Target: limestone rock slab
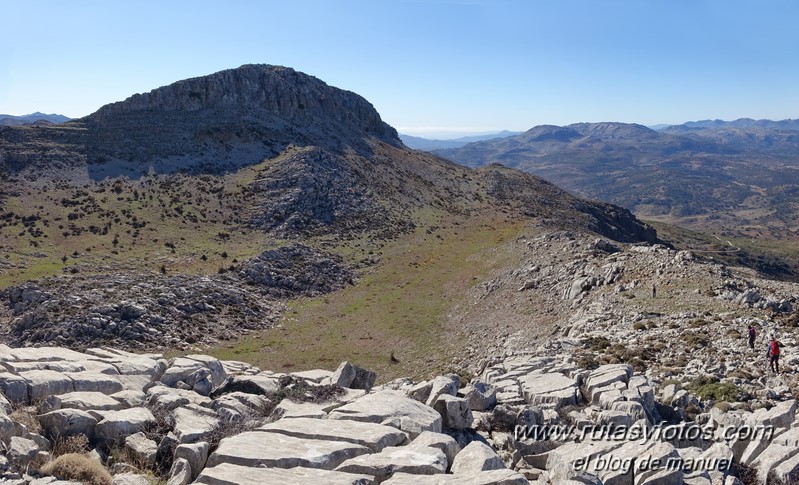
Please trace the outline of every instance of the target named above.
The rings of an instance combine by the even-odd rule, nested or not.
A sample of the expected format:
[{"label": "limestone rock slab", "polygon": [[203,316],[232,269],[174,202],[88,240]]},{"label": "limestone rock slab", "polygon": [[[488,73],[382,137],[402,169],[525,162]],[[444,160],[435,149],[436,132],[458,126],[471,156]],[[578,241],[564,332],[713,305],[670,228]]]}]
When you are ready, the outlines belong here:
[{"label": "limestone rock slab", "polygon": [[438,449],[429,447],[417,447],[403,446],[386,448],[379,453],[363,455],[347,460],[337,467],[336,470],[353,473],[357,473],[374,476],[378,481],[382,481],[389,477],[396,472],[404,472],[419,475],[429,475],[445,473],[448,466],[447,459],[443,452]]},{"label": "limestone rock slab", "polygon": [[423,476],[405,473],[396,473],[388,480],[382,483],[389,485],[528,485],[529,482],[521,473],[506,469],[481,472],[470,476],[457,475],[439,475]]},{"label": "limestone rock slab", "polygon": [[321,484],[332,485],[370,485],[375,482],[371,477],[349,473],[301,467],[288,469],[252,467],[223,463],[216,466],[207,468],[202,472],[194,483],[209,485],[262,485],[266,484],[299,485]]},{"label": "limestone rock slab", "polygon": [[329,416],[330,419],[339,419],[377,423],[381,423],[390,418],[397,418],[400,422],[400,428],[414,438],[424,431],[441,432],[442,426],[441,416],[433,409],[406,396],[400,391],[380,391],[365,396],[332,411]]},{"label": "limestone rock slab", "polygon": [[560,407],[576,404],[577,400],[578,387],[576,380],[559,373],[541,373],[535,372],[518,378],[524,396],[528,403],[533,405],[540,404],[550,404]]},{"label": "limestone rock slab", "polygon": [[307,439],[260,431],[251,431],[224,438],[215,452],[209,457],[207,467],[213,467],[225,463],[250,467],[272,467],[283,468],[304,467],[331,470],[346,460],[370,452],[368,447],[342,441],[328,441]]},{"label": "limestone rock slab", "polygon": [[300,438],[323,440],[343,441],[358,444],[367,447],[374,452],[378,452],[387,447],[400,445],[408,439],[407,434],[393,427],[373,423],[338,420],[330,420],[307,418],[295,418],[288,420],[281,420],[261,426],[258,430],[277,433]]}]

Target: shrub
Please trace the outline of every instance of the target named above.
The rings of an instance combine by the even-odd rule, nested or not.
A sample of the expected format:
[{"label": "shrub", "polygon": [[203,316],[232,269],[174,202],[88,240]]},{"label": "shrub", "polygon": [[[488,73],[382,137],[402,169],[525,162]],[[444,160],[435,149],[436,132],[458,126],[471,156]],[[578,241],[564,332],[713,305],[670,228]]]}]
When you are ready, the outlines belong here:
[{"label": "shrub", "polygon": [[720,401],[722,402],[717,402],[713,407],[717,408],[723,412],[727,412],[731,410],[732,408],[731,404],[725,401]]},{"label": "shrub", "polygon": [[637,331],[642,331],[646,329],[648,327],[642,322],[637,322],[633,325],[633,329]]},{"label": "shrub", "polygon": [[611,345],[609,340],[603,336],[598,336],[596,337],[592,337],[587,339],[585,343],[589,349],[595,351],[602,350],[607,348]]},{"label": "shrub", "polygon": [[712,376],[704,376],[693,379],[686,388],[692,391],[703,400],[707,400],[711,399],[715,401],[742,401],[746,396],[746,392],[733,384],[728,382],[721,382],[716,378]]},{"label": "shrub", "polygon": [[69,453],[60,456],[53,461],[44,466],[41,471],[46,474],[54,476],[61,480],[74,480],[89,485],[112,485],[112,478],[109,472],[105,469],[101,463],[85,454],[73,453]]},{"label": "shrub", "polygon": [[581,369],[592,370],[598,368],[600,364],[599,363],[594,355],[590,353],[581,353],[577,358],[575,362],[576,366]]},{"label": "shrub", "polygon": [[56,440],[53,446],[53,451],[52,449],[53,456],[59,456],[69,454],[81,454],[89,451],[89,441],[86,435],[80,434],[82,435],[75,435]]},{"label": "shrub", "polygon": [[707,347],[710,342],[706,335],[694,332],[687,331],[682,333],[680,337],[682,341],[692,348],[703,347]]}]

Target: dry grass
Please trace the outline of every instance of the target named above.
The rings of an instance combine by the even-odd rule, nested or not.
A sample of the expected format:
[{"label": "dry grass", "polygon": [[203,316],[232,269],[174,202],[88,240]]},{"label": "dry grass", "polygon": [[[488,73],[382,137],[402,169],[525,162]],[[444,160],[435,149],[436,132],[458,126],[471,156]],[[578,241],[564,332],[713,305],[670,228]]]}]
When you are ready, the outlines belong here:
[{"label": "dry grass", "polygon": [[44,466],[41,471],[46,474],[54,476],[61,480],[75,480],[87,485],[112,485],[112,477],[100,462],[92,458],[85,454],[75,453],[69,453],[60,456],[50,463]]},{"label": "dry grass", "polygon": [[13,421],[25,425],[28,431],[32,433],[41,434],[42,428],[36,417],[39,413],[39,408],[36,406],[22,406],[13,410],[9,417]]},{"label": "dry grass", "polygon": [[56,440],[53,445],[52,454],[56,457],[69,454],[82,454],[87,452],[90,450],[88,437],[85,435],[75,435],[69,437]]}]

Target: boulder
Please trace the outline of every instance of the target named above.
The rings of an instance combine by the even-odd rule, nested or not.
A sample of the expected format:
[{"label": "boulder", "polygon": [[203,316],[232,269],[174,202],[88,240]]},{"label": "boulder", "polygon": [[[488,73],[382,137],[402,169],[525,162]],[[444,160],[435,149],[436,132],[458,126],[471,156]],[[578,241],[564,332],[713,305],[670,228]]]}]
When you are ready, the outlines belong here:
[{"label": "boulder", "polygon": [[98,422],[96,418],[87,412],[76,409],[61,409],[49,412],[39,416],[38,419],[48,439],[55,441],[69,436],[80,435],[86,435],[91,441],[95,434],[96,426]]},{"label": "boulder", "polygon": [[180,443],[194,443],[203,440],[208,439],[211,433],[221,425],[220,419],[215,411],[194,404],[190,404],[185,406],[174,409],[171,414],[172,419],[174,423],[173,431]]},{"label": "boulder", "polygon": [[458,390],[460,386],[460,378],[454,374],[450,374],[443,376],[439,376],[433,379],[431,383],[431,388],[426,401],[426,405],[431,406],[435,403],[439,396],[444,395],[456,396]]},{"label": "boulder", "polygon": [[39,446],[32,440],[22,437],[12,436],[8,448],[6,452],[6,456],[12,464],[15,464],[18,468],[23,469],[36,457],[40,450]]},{"label": "boulder", "polygon": [[[139,474],[131,472],[124,473],[118,473],[113,476],[111,484],[114,485],[151,485],[150,480],[144,475]],[[53,482],[53,485],[59,485],[59,482]]]},{"label": "boulder", "polygon": [[331,383],[345,388],[362,389],[368,391],[372,388],[377,377],[375,372],[367,370],[346,362],[342,362],[337,369],[331,376]]},{"label": "boulder", "polygon": [[446,428],[457,430],[462,430],[468,428],[472,425],[473,417],[467,401],[463,398],[458,397],[446,394],[442,394],[438,398],[432,407],[442,416],[443,424]]},{"label": "boulder", "polygon": [[125,387],[117,377],[104,374],[85,372],[81,372],[69,373],[65,372],[64,375],[71,379],[74,390],[78,392],[90,392],[88,391],[98,392],[109,395],[124,390]]},{"label": "boulder", "polygon": [[[435,475],[425,476],[406,473],[396,473],[388,480],[382,483],[389,485],[528,485],[529,481],[521,473],[507,469],[485,471],[468,476],[462,475]],[[558,482],[566,485],[568,482]]]},{"label": "boulder", "polygon": [[461,451],[461,447],[455,439],[448,435],[441,433],[426,431],[422,433],[407,446],[412,447],[430,447],[438,449],[443,452],[447,459],[447,463],[451,466],[456,455]]},{"label": "boulder", "polygon": [[273,410],[270,416],[270,420],[278,420],[288,418],[306,418],[321,419],[326,417],[328,413],[325,411],[326,405],[319,403],[296,403],[288,399],[283,399]]},{"label": "boulder", "polygon": [[28,386],[27,381],[18,375],[2,372],[0,375],[0,391],[7,399],[13,403],[25,404],[29,403]]},{"label": "boulder", "polygon": [[423,381],[412,386],[407,392],[408,397],[409,397],[420,402],[426,402],[429,396],[432,389],[432,381]]},{"label": "boulder", "polygon": [[192,479],[193,472],[192,468],[187,460],[181,457],[176,457],[173,462],[169,474],[169,480],[167,481],[167,485],[186,485],[192,482],[193,478]]},{"label": "boulder", "polygon": [[123,408],[136,407],[143,406],[146,400],[146,395],[144,392],[135,390],[125,390],[109,395],[121,404]]},{"label": "boulder", "polygon": [[207,441],[187,444],[181,444],[175,449],[174,456],[174,460],[184,460],[188,463],[190,472],[189,477],[189,481],[194,480],[205,467],[209,455],[210,445]]},{"label": "boulder", "polygon": [[121,409],[125,406],[117,400],[101,392],[89,391],[91,392],[71,392],[60,395],[52,396],[48,397],[43,405],[49,409],[62,409],[66,408],[84,410],[117,410]]},{"label": "boulder", "polygon": [[148,408],[139,407],[116,411],[101,412],[103,419],[96,424],[95,433],[98,440],[109,445],[116,442],[122,442],[126,437],[144,430],[149,426],[155,424],[155,418]]},{"label": "boulder", "polygon": [[222,385],[215,389],[210,396],[213,398],[232,392],[241,392],[259,395],[266,395],[280,391],[279,381],[277,377],[264,373],[253,375],[241,375],[229,377],[224,381]]},{"label": "boulder", "polygon": [[[757,470],[757,476],[760,483],[766,483],[766,478],[770,472],[799,453],[799,428],[792,428],[791,430],[780,435],[771,443],[751,462],[751,466]],[[785,467],[781,473],[785,473]]]},{"label": "boulder", "polygon": [[476,411],[484,411],[490,409],[495,406],[497,401],[496,394],[496,388],[490,384],[478,381],[463,388],[461,392],[466,400],[471,410]]},{"label": "boulder", "polygon": [[306,371],[294,372],[289,375],[306,381],[315,383],[320,384],[327,379],[331,378],[333,375],[335,373],[327,370],[317,369]]},{"label": "boulder", "polygon": [[628,364],[607,364],[599,367],[591,372],[587,377],[585,381],[585,387],[588,393],[587,398],[590,399],[595,389],[602,388],[617,382],[625,384],[621,387],[626,388],[626,385],[633,373],[632,367]]},{"label": "boulder", "polygon": [[503,461],[491,447],[484,443],[479,441],[473,441],[461,450],[455,458],[451,468],[452,474],[465,476],[474,475],[484,471],[493,470],[497,470],[507,468]]},{"label": "boulder", "polygon": [[156,442],[147,438],[143,432],[139,432],[125,438],[125,448],[129,456],[133,459],[135,463],[141,467],[154,468],[156,463],[156,455],[158,446]]},{"label": "boulder", "polygon": [[147,390],[146,401],[150,406],[164,410],[169,411],[191,404],[203,406],[210,406],[211,401],[208,397],[202,396],[191,390],[177,389],[158,385]]}]

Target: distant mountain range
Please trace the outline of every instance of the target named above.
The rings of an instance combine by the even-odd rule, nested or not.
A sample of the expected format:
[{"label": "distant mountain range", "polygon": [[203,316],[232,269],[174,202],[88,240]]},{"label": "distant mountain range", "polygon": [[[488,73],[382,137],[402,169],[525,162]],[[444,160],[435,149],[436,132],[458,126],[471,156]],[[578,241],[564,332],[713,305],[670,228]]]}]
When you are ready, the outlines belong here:
[{"label": "distant mountain range", "polygon": [[472,168],[497,163],[536,174],[578,194],[622,205],[642,217],[702,228],[712,227],[729,229],[744,235],[799,235],[799,120],[778,121],[741,119],[728,122],[719,120],[697,121],[669,127],[656,131],[641,125],[618,123],[581,123],[565,126],[541,125],[515,136],[467,144],[460,148],[439,150],[433,152]]},{"label": "distant mountain range", "polygon": [[439,149],[454,148],[458,148],[468,143],[499,138],[503,138],[520,134],[521,132],[504,130],[497,133],[480,135],[466,136],[458,138],[441,140],[439,139],[430,139],[403,134],[399,135],[403,143],[407,146],[414,149],[429,151]]},{"label": "distant mountain range", "polygon": [[0,114],[0,125],[9,126],[19,126],[41,122],[47,122],[55,124],[61,123],[71,120],[67,117],[59,114],[47,114],[39,112],[20,116]]}]

